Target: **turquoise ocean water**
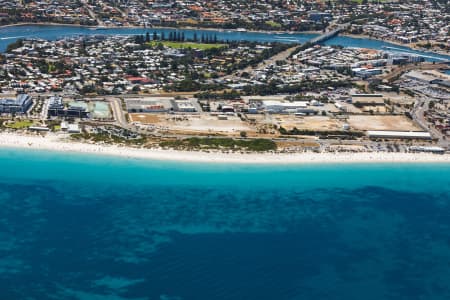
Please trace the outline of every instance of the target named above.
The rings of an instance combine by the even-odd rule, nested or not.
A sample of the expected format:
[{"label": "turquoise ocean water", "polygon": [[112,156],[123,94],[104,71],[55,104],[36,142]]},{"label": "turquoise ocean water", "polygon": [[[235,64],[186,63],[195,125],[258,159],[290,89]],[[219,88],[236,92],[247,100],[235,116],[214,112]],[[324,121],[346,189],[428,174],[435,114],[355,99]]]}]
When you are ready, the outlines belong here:
[{"label": "turquoise ocean water", "polygon": [[353,164],[261,166],[164,162],[23,150],[3,149],[0,153],[2,168],[0,174],[0,299],[80,299],[84,300],[123,299],[350,299],[450,299],[450,164]]}]

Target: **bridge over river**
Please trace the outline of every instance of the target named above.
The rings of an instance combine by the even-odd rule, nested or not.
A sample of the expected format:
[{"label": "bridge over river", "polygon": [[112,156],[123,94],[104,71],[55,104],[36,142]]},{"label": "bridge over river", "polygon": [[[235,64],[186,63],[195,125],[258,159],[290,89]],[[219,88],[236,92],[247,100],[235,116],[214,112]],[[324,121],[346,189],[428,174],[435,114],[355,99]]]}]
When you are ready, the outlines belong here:
[{"label": "bridge over river", "polygon": [[350,24],[346,23],[348,24],[343,24],[337,27],[337,28],[330,31],[328,31],[318,36],[313,38],[306,43],[310,44],[315,45],[326,41],[334,37],[347,28]]}]

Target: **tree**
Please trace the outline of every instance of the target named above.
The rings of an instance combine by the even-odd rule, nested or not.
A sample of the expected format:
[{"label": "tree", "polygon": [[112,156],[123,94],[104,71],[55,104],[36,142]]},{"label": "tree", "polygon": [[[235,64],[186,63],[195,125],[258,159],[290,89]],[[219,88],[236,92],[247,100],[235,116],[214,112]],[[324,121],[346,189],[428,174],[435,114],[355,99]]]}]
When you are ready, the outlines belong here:
[{"label": "tree", "polygon": [[86,54],[86,43],[85,39],[83,39],[81,48],[81,52],[82,54]]},{"label": "tree", "polygon": [[171,70],[175,71],[178,70],[178,65],[177,61],[173,60],[175,61],[172,61],[171,66]]},{"label": "tree", "polygon": [[430,101],[428,105],[428,109],[431,109],[429,110],[434,109],[435,105],[435,101]]},{"label": "tree", "polygon": [[135,38],[135,43],[138,44],[143,44],[144,42],[144,36],[142,35],[136,35]]},{"label": "tree", "polygon": [[247,132],[245,131],[241,131],[240,133],[240,137],[245,138],[247,137]]},{"label": "tree", "polygon": [[15,49],[19,48],[23,46],[23,39],[18,39],[18,40],[12,43],[7,46],[6,52],[10,52]]}]

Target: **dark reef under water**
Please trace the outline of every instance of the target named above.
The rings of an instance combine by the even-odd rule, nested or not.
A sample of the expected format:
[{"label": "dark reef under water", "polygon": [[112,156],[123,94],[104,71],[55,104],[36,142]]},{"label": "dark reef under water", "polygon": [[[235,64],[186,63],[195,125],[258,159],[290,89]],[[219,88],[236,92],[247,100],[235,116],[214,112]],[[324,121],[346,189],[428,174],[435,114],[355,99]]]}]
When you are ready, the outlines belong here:
[{"label": "dark reef under water", "polygon": [[[285,185],[219,184],[207,183],[198,185],[186,183],[166,184],[153,180],[147,184],[132,184],[129,178],[122,183],[100,184],[81,176],[77,181],[62,181],[58,179],[9,179],[3,174],[0,178],[0,299],[80,299],[84,300],[125,299],[365,299],[426,299],[439,300],[450,299],[450,196],[448,184],[439,190],[409,190],[362,181],[356,186],[327,187],[326,181],[320,186]],[[448,182],[449,168],[428,171],[428,177],[434,172],[444,186]],[[290,171],[284,175],[307,179],[309,170]],[[271,181],[284,180],[280,172]],[[346,167],[347,179],[351,178],[351,167]],[[420,184],[415,176],[409,184]],[[193,175],[184,169],[185,176]],[[162,168],[148,171],[161,172]]]},{"label": "dark reef under water", "polygon": [[100,195],[78,194],[76,190],[63,192],[53,188],[48,185],[0,184],[1,198],[0,224],[2,228],[0,250],[1,299],[8,299],[160,299],[164,295],[172,299],[448,299],[450,295],[450,225],[448,196],[401,192],[375,187],[345,190],[278,191],[274,190],[250,191],[182,188],[183,193],[169,187],[150,187],[137,191],[111,190]]}]

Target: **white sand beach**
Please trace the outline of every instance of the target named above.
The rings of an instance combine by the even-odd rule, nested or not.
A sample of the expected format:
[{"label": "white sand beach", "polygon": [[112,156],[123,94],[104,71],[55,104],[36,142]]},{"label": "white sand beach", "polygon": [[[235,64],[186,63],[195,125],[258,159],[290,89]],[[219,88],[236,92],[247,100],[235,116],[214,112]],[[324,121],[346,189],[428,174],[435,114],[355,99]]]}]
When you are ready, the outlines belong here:
[{"label": "white sand beach", "polygon": [[231,163],[260,164],[298,164],[321,163],[410,163],[417,162],[430,163],[434,162],[439,163],[450,163],[450,154],[446,154],[440,155],[428,153],[388,153],[384,152],[336,153],[328,153],[330,152],[319,153],[231,153],[192,151],[185,151],[135,148],[113,145],[87,144],[89,143],[74,142],[60,135],[50,134],[44,137],[36,135],[24,135],[13,133],[6,133],[4,132],[0,134],[0,148],[12,148],[36,150],[45,150],[63,152],[81,153],[113,156],[137,159],[162,160],[171,161],[198,162]]}]

